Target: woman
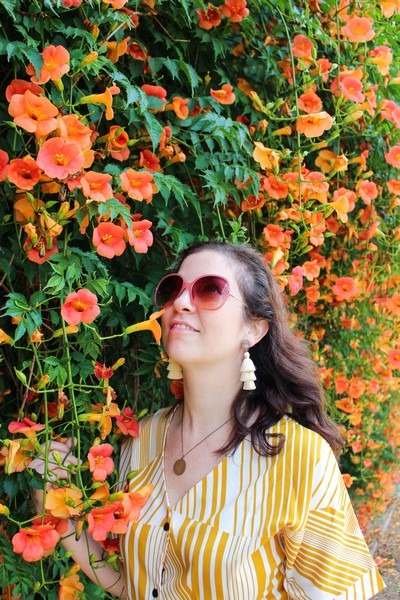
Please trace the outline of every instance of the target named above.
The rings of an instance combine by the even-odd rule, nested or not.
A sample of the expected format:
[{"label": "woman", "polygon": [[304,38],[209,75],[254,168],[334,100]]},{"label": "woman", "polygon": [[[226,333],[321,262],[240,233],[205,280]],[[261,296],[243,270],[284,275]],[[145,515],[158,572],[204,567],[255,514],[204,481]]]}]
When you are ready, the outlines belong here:
[{"label": "woman", "polygon": [[[319,384],[303,343],[289,330],[285,306],[279,289],[260,255],[248,247],[214,242],[196,244],[183,253],[173,274],[164,277],[157,288],[154,302],[165,309],[162,321],[163,343],[170,359],[170,377],[183,377],[183,400],[171,409],[163,409],[140,423],[140,435],[123,446],[121,458],[122,480],[130,471],[137,471],[129,483],[132,491],[150,483],[155,487],[137,523],[133,523],[121,541],[128,598],[136,600],[159,598],[168,600],[203,599],[249,600],[309,598],[319,600],[370,598],[384,586],[357,524],[334,454],[342,446],[339,431],[326,415]],[[125,597],[125,583],[105,568],[96,572],[101,582],[119,597]],[[88,574],[91,570],[82,545],[74,557]],[[72,535],[65,545],[76,552]],[[93,542],[89,542],[91,551],[101,556]]]}]

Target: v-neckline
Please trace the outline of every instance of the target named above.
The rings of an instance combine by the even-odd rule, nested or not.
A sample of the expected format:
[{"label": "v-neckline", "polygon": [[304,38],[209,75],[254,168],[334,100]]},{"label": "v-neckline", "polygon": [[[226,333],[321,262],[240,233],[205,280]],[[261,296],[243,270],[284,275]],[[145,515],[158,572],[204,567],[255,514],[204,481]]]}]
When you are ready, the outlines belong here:
[{"label": "v-neckline", "polygon": [[220,469],[221,465],[229,458],[229,455],[225,455],[215,466],[196,482],[187,490],[175,504],[171,505],[168,493],[165,465],[165,451],[168,432],[170,425],[180,404],[178,402],[168,419],[165,427],[161,458],[162,466],[162,475],[165,497],[166,497],[167,505],[169,511],[176,511],[183,500],[197,488],[199,484],[201,484],[211,476],[215,471]]}]

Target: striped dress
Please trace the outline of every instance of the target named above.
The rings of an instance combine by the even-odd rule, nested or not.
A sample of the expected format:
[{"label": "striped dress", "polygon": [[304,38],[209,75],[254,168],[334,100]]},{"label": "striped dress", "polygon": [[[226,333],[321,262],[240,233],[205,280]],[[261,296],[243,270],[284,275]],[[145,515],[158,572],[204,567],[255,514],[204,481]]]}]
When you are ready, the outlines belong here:
[{"label": "striped dress", "polygon": [[286,417],[281,419],[271,430],[287,437],[281,453],[274,457],[261,457],[253,448],[248,439],[243,440],[234,454],[226,457],[190,490],[175,506],[171,506],[167,496],[163,465],[165,439],[172,412],[165,408],[140,422],[140,436],[128,442],[122,452],[121,471],[124,475],[133,470],[137,471],[130,483],[130,490],[134,491],[147,484],[154,484],[154,489],[137,522],[132,524],[121,540],[121,548],[126,570],[129,600],[263,600],[267,599],[366,600],[385,587],[361,533],[334,456],[328,444],[317,434]]}]

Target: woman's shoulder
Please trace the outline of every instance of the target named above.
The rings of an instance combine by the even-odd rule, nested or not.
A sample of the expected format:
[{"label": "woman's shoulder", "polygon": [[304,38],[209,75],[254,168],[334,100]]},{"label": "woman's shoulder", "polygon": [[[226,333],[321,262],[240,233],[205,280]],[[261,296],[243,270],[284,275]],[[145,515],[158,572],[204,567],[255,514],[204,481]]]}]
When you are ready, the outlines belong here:
[{"label": "woman's shoulder", "polygon": [[284,435],[285,443],[282,449],[283,455],[286,459],[290,458],[294,461],[300,461],[305,460],[309,462],[317,463],[323,458],[331,457],[334,458],[334,454],[328,442],[317,432],[299,423],[288,415],[286,415],[270,428],[267,433],[278,434]]}]

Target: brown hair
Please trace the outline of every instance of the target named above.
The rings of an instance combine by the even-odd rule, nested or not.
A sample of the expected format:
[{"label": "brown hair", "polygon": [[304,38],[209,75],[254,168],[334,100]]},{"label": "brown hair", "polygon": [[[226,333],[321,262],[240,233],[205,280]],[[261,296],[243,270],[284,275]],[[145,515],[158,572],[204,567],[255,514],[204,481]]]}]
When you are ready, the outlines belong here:
[{"label": "brown hair", "polygon": [[174,266],[177,271],[183,261],[190,255],[206,250],[212,250],[224,254],[232,263],[243,298],[246,305],[244,309],[247,321],[266,319],[269,324],[268,333],[254,346],[250,349],[250,355],[256,367],[257,380],[256,390],[248,391],[240,390],[233,402],[232,412],[235,422],[235,426],[227,443],[219,452],[226,453],[234,451],[246,435],[250,435],[253,446],[261,455],[271,456],[279,453],[285,442],[283,435],[266,435],[267,430],[284,416],[288,415],[302,425],[320,434],[330,445],[337,454],[343,442],[338,427],[327,415],[323,392],[317,376],[316,366],[309,356],[307,345],[289,327],[289,316],[283,297],[276,282],[263,257],[259,252],[247,245],[235,245],[225,242],[211,241],[196,243],[184,250],[178,257]]}]

